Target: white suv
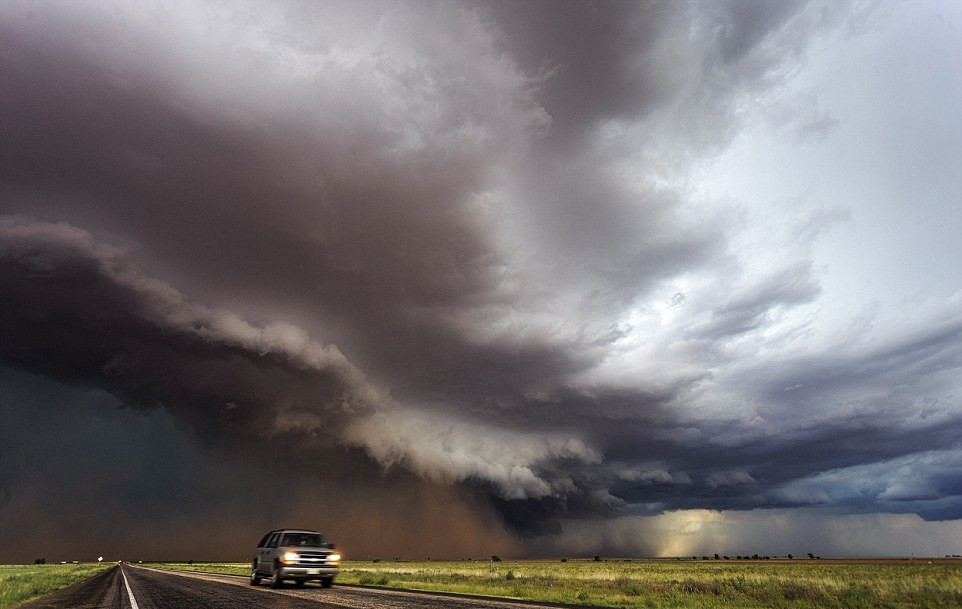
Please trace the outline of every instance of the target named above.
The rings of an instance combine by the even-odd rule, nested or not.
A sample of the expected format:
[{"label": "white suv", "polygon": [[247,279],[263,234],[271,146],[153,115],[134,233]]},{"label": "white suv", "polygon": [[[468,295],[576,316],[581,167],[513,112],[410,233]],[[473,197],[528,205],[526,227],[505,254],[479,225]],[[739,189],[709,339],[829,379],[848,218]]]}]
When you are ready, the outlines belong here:
[{"label": "white suv", "polygon": [[250,581],[251,586],[257,586],[263,578],[268,578],[271,586],[276,589],[281,586],[284,580],[292,580],[299,586],[310,580],[320,581],[323,587],[330,588],[338,572],[341,556],[334,551],[334,545],[324,541],[323,535],[313,530],[297,529],[278,529],[266,533],[258,544],[252,562]]}]

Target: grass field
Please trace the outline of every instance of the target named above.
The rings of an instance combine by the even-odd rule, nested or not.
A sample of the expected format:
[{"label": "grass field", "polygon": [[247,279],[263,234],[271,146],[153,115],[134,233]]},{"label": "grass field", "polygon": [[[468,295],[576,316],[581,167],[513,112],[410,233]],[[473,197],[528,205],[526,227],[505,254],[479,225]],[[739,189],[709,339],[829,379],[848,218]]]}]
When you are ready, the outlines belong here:
[{"label": "grass field", "polygon": [[0,609],[6,609],[15,607],[31,599],[88,578],[114,565],[111,564],[86,563],[82,564],[18,565],[0,565]]},{"label": "grass field", "polygon": [[[352,561],[344,563],[337,582],[424,590],[455,592],[606,607],[685,609],[787,608],[904,609],[962,608],[962,561],[940,560],[889,561],[883,560],[701,561],[637,560],[625,561],[558,561],[368,562]],[[247,575],[247,564],[208,563],[167,567]]]}]

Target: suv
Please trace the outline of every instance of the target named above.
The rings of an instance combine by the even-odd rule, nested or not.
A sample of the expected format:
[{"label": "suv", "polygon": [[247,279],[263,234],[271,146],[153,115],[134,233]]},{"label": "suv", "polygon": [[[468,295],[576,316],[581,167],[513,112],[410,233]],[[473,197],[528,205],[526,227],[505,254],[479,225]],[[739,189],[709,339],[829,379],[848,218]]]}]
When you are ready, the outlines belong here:
[{"label": "suv", "polygon": [[253,557],[250,579],[251,586],[257,586],[263,578],[268,578],[272,588],[279,588],[284,580],[293,580],[299,586],[310,580],[319,580],[324,588],[330,588],[338,572],[341,556],[334,551],[334,544],[326,543],[322,534],[312,530],[300,529],[276,529],[265,534],[258,544]]}]

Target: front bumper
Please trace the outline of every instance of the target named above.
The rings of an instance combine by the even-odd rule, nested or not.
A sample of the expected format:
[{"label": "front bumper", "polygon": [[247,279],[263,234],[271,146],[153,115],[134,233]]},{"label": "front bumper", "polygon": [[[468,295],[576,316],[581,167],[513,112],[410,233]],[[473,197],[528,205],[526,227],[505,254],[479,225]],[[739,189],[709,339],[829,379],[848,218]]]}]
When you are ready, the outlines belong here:
[{"label": "front bumper", "polygon": [[279,570],[280,576],[286,579],[303,579],[307,580],[316,579],[326,579],[335,577],[339,570],[337,567],[325,566],[294,566],[282,565]]}]

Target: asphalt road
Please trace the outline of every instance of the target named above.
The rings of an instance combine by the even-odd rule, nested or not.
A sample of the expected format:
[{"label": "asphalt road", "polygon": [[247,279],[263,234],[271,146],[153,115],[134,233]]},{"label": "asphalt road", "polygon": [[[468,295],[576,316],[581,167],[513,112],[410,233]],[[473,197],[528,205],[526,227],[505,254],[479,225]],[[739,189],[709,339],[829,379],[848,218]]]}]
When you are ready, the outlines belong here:
[{"label": "asphalt road", "polygon": [[264,587],[250,587],[246,578],[165,571],[122,565],[89,579],[24,605],[20,609],[309,609],[413,609],[449,608],[454,609],[544,609],[562,607],[558,605],[525,603],[474,598],[452,595],[442,595],[342,586],[325,589],[316,584],[275,590]]}]

